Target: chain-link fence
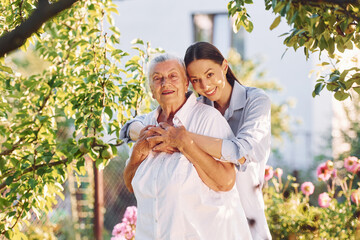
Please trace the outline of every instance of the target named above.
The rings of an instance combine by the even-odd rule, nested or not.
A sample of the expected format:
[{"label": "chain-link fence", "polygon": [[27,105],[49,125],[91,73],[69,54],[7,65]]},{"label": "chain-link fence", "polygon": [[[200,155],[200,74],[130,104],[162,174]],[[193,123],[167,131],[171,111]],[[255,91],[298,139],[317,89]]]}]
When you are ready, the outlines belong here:
[{"label": "chain-link fence", "polygon": [[109,164],[104,170],[104,204],[105,208],[104,221],[104,228],[111,233],[114,226],[118,223],[122,221],[123,214],[128,206],[136,206],[136,201],[134,195],[127,190],[124,184],[123,177],[123,171],[128,154],[126,146],[120,149],[118,158],[112,160]]}]

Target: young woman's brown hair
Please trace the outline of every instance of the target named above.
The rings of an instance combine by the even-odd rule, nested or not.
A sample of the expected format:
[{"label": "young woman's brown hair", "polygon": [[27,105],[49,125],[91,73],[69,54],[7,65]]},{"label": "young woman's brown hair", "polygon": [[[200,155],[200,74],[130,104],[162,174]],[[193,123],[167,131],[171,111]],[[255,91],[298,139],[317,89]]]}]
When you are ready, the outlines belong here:
[{"label": "young woman's brown hair", "polygon": [[[199,60],[204,59],[211,60],[215,62],[221,66],[224,60],[225,59],[221,53],[215,46],[210,43],[206,42],[197,42],[188,47],[185,54],[184,59],[184,60],[186,67],[192,62],[195,60]],[[234,81],[238,81],[241,84],[239,80],[236,77],[229,66],[226,75],[227,80],[233,87]]]}]

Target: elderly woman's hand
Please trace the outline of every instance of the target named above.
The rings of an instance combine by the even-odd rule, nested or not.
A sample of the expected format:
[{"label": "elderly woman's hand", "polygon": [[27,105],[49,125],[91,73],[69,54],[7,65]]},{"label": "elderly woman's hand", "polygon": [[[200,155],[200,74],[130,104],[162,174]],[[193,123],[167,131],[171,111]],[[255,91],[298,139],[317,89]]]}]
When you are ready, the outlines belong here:
[{"label": "elderly woman's hand", "polygon": [[134,146],[134,150],[136,150],[136,153],[143,156],[147,156],[151,150],[154,146],[152,142],[151,144],[147,139],[150,137],[156,136],[158,134],[155,132],[150,130],[156,126],[154,125],[149,125],[145,127],[140,131],[139,137]]},{"label": "elderly woman's hand", "polygon": [[183,126],[179,127],[174,127],[164,122],[159,123],[159,127],[155,127],[150,129],[151,131],[156,132],[156,135],[147,138],[149,143],[154,146],[152,151],[161,152],[173,153],[179,151],[178,148],[181,148],[185,142],[184,141],[187,132],[185,128]]}]

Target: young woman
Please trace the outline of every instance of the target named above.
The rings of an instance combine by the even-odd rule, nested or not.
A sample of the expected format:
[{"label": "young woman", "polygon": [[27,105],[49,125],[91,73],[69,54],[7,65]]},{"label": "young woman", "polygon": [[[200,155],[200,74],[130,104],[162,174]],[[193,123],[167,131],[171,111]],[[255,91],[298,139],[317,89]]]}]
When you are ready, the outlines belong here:
[{"label": "young woman", "polygon": [[[253,239],[271,239],[264,211],[264,203],[261,189],[264,181],[265,166],[270,153],[271,118],[270,114],[271,106],[270,100],[263,90],[241,85],[229,67],[227,61],[216,47],[206,42],[197,42],[187,49],[184,59],[188,77],[195,91],[201,95],[198,100],[219,110],[229,124],[235,136],[233,139],[218,139],[192,133],[180,128],[173,127],[166,123],[161,123],[159,127],[151,129],[159,135],[147,139],[159,144],[152,150],[172,152],[176,150],[175,139],[189,139],[178,137],[185,135],[189,137],[205,152],[221,161],[229,161],[237,165],[236,183],[242,204],[246,215]],[[143,125],[135,119],[125,125],[122,130],[122,138],[136,140]]]}]

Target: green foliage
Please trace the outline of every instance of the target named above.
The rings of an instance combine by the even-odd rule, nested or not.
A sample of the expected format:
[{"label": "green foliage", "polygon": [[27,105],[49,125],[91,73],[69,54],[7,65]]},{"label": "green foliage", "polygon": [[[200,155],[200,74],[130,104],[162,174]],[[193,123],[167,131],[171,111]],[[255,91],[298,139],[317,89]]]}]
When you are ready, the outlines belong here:
[{"label": "green foliage", "polygon": [[[260,63],[256,62],[252,60],[245,60],[241,58],[240,54],[231,49],[229,55],[228,60],[232,70],[237,77],[243,85],[255,87],[265,90],[267,92],[279,92],[283,89],[277,83],[266,78],[266,72],[259,70]],[[271,133],[273,137],[281,142],[283,134],[285,133],[291,136],[290,125],[290,117],[288,113],[288,108],[292,106],[291,100],[279,104],[275,103],[271,103]]]},{"label": "green foliage", "polygon": [[[358,228],[360,223],[359,218],[360,210],[358,204],[351,202],[350,197],[354,190],[352,186],[354,175],[349,173],[344,169],[338,169],[338,175],[325,182],[331,199],[329,207],[319,207],[316,203],[314,204],[309,201],[309,196],[306,196],[299,188],[299,184],[293,176],[288,175],[285,184],[282,183],[282,177],[273,177],[270,182],[266,182],[264,189],[263,189],[267,220],[273,239],[357,239],[360,235]],[[318,186],[323,185],[323,181]]]},{"label": "green foliage", "polygon": [[[298,0],[264,0],[265,4],[265,9],[274,13],[276,17],[270,27],[271,30],[277,27],[283,18],[291,28],[289,32],[282,35],[286,37],[284,41],[284,45],[295,50],[302,47],[307,60],[311,54],[319,51],[319,57],[324,50],[331,58],[335,58],[336,51],[342,53],[347,49],[360,48],[360,2],[356,0],[350,1],[338,1],[330,0],[320,1],[312,0],[308,1]],[[320,78],[315,86],[313,94],[314,97],[320,93],[325,87],[329,91],[334,92],[334,96],[337,100],[342,101],[350,95],[349,90],[354,88],[359,95],[360,75],[360,69],[356,67],[340,71],[336,68],[326,77]],[[248,32],[252,32],[252,24],[249,16],[246,11],[245,4],[249,4],[253,3],[252,1],[240,0],[231,0],[228,5],[229,16],[235,17],[234,27],[237,32],[242,25]],[[351,74],[348,72],[356,72]]]},{"label": "green foliage", "polygon": [[[105,167],[111,158],[117,154],[117,147],[121,142],[103,142],[104,135],[113,135],[117,139],[122,124],[137,114],[133,109],[139,109],[140,104],[144,104],[143,110],[150,104],[149,96],[145,92],[145,75],[143,69],[150,55],[158,50],[150,49],[149,44],[139,40],[133,41],[133,49],[137,54],[133,56],[115,47],[119,42],[120,32],[113,24],[111,13],[117,11],[114,4],[110,1],[91,0],[93,1],[79,1],[44,25],[39,32],[34,34],[23,47],[25,51],[32,42],[36,53],[46,63],[43,71],[35,74],[20,74],[7,59],[0,59],[0,178],[0,234],[10,239],[25,237],[21,231],[30,227],[29,221],[32,212],[37,215],[51,211],[57,196],[62,197],[62,184],[66,179],[68,170],[76,170],[78,175],[85,173],[84,162],[84,154],[90,156],[100,168]],[[4,17],[0,17],[0,36],[13,29],[32,13],[35,7],[36,1],[1,1],[0,6]],[[73,122],[74,129],[68,138],[60,138],[64,122]],[[103,26],[106,20],[109,24],[109,30],[105,30]]]}]

